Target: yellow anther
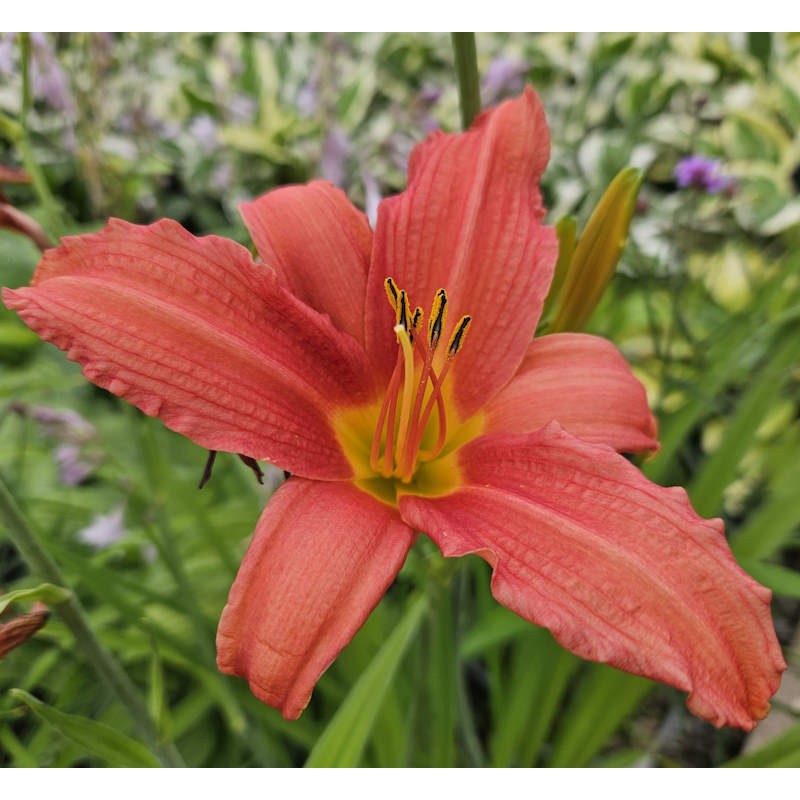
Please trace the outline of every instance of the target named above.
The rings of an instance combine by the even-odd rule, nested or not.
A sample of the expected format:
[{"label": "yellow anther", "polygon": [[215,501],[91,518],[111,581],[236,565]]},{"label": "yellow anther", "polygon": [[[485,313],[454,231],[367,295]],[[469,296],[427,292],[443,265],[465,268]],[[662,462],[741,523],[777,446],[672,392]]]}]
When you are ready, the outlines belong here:
[{"label": "yellow anther", "polygon": [[447,358],[451,359],[455,357],[462,347],[472,320],[471,316],[467,315],[462,317],[451,336],[448,346]]},{"label": "yellow anther", "polygon": [[432,352],[436,349],[446,322],[446,315],[447,297],[445,289],[439,289],[436,293],[432,307],[428,325],[429,345]]},{"label": "yellow anther", "polygon": [[402,326],[405,331],[409,332],[409,310],[407,294],[405,290],[401,290],[397,310],[397,325]]},{"label": "yellow anther", "polygon": [[389,304],[395,312],[397,312],[399,299],[399,293],[396,285],[391,277],[387,277],[384,282],[384,286]]},{"label": "yellow anther", "polygon": [[[455,357],[462,348],[472,320],[471,316],[463,316],[452,331],[444,363],[434,364],[434,354],[447,327],[448,296],[445,289],[439,288],[434,296],[427,324],[427,343],[420,337],[426,317],[422,308],[411,306],[407,292],[399,289],[392,278],[386,277],[384,286],[388,302],[395,312],[396,322],[394,329],[399,347],[398,357],[378,417],[370,451],[370,466],[376,475],[386,479],[396,479],[406,484],[411,481],[419,464],[435,460],[442,452],[447,440],[446,406],[442,393],[442,385]],[[429,429],[428,424],[435,407],[439,419],[436,428]],[[422,449],[423,439],[427,436],[426,442],[435,434],[436,440],[431,448]]]}]

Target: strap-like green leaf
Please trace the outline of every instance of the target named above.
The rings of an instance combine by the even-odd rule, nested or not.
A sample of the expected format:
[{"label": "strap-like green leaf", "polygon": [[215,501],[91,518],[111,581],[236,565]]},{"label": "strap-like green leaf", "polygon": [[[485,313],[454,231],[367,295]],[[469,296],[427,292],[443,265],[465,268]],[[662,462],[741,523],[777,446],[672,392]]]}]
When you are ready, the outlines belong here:
[{"label": "strap-like green leaf", "polygon": [[10,694],[30,707],[42,720],[51,725],[63,735],[92,755],[102,759],[111,767],[161,767],[160,761],[143,744],[109,726],[81,716],[64,713],[42,702],[32,695],[20,689],[11,689]]},{"label": "strap-like green leaf", "polygon": [[771,589],[775,594],[800,600],[800,572],[777,564],[766,563],[755,559],[745,558],[739,560],[740,566],[759,582]]},{"label": "strap-like green leaf", "polygon": [[411,600],[405,615],[350,692],[312,750],[305,767],[356,767],[358,763],[384,698],[404,655],[418,628],[427,607],[427,595],[423,595]]},{"label": "strap-like green leaf", "polygon": [[553,752],[549,763],[550,767],[581,767],[587,764],[602,748],[623,722],[637,707],[654,685],[651,681],[616,670],[604,664],[590,664],[587,668],[564,718],[569,721],[559,732],[553,743]]},{"label": "strap-like green leaf", "polygon": [[16,590],[0,596],[0,614],[12,603],[20,601],[39,601],[49,606],[56,605],[68,599],[71,595],[70,591],[61,587],[56,586],[50,583],[43,583],[36,587],[25,589]]},{"label": "strap-like green leaf", "polygon": [[768,742],[765,746],[753,752],[739,757],[723,765],[727,767],[756,768],[774,767],[787,768],[795,768],[800,767],[800,721],[784,732]]}]

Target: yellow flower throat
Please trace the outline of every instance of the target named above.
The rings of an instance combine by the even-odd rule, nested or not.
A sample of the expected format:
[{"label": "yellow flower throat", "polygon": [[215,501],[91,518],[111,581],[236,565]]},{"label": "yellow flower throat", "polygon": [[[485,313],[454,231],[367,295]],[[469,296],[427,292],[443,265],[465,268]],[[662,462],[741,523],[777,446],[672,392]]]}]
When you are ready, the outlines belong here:
[{"label": "yellow flower throat", "polygon": [[395,366],[380,404],[374,403],[367,408],[349,409],[338,417],[335,425],[340,442],[353,467],[357,485],[382,501],[395,505],[399,494],[437,495],[449,493],[459,485],[460,477],[454,453],[455,448],[481,431],[482,419],[476,418],[448,435],[447,416],[448,401],[442,387],[454,360],[463,347],[471,322],[471,316],[463,316],[453,328],[445,351],[435,359],[446,326],[448,297],[444,288],[436,292],[429,315],[426,336],[423,331],[423,309],[417,306],[412,312],[406,291],[399,290],[392,278],[387,278],[384,284],[388,301],[395,313],[394,331],[399,346]]}]

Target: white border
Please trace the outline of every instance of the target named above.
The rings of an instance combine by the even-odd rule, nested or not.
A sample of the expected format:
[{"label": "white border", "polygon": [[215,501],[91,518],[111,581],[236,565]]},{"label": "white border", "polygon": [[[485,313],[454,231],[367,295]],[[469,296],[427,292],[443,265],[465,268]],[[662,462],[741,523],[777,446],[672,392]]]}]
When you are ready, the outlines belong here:
[{"label": "white border", "polygon": [[550,798],[590,800],[675,800],[677,791],[698,799],[710,791],[729,800],[737,800],[777,793],[796,780],[796,771],[786,775],[784,770],[688,770],[672,769],[650,770],[587,769],[583,770],[448,770],[440,769],[388,770],[269,770],[268,776],[261,770],[80,770],[5,770],[3,776],[4,796],[39,797],[51,792],[62,800],[108,800],[141,800],[144,791],[156,798],[179,796],[203,800],[221,797],[239,798],[258,797],[303,800],[309,797],[323,797],[327,800],[359,800],[363,798],[386,800],[444,800],[455,797],[459,800],[492,800],[509,797],[519,800]]},{"label": "white border", "polygon": [[578,25],[584,30],[701,30],[783,30],[791,25],[790,4],[779,0],[761,0],[756,4],[732,4],[702,3],[695,0],[672,0],[668,3],[644,3],[639,0],[607,0],[603,3],[587,0],[573,0],[563,3],[510,0],[464,0],[458,3],[436,3],[429,0],[405,0],[393,3],[358,0],[303,0],[291,3],[259,3],[252,0],[227,0],[223,3],[169,3],[162,0],[140,0],[126,4],[98,4],[96,0],[39,0],[30,4],[3,1],[2,26],[8,30],[125,30],[249,30],[267,28],[275,31],[305,29],[312,23],[315,30],[429,30],[438,31],[456,29],[521,31],[533,29],[543,31],[573,30]]}]

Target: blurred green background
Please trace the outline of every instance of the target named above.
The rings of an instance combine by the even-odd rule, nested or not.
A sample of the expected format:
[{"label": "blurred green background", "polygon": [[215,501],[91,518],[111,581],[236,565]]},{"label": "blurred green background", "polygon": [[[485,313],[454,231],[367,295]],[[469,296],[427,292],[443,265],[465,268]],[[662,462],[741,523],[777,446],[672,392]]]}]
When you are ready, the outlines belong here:
[{"label": "blurred green background", "polygon": [[[85,381],[76,366],[0,307],[0,474],[88,612],[93,628],[132,678],[165,746],[174,745],[190,766],[364,765],[365,766],[800,765],[800,723],[790,695],[778,700],[769,721],[752,736],[713,727],[689,715],[680,692],[575,658],[491,599],[486,565],[467,558],[454,578],[431,542],[421,539],[389,594],[321,681],[303,718],[290,724],[251,696],[245,682],[218,674],[214,661],[214,628],[261,507],[284,475],[268,467],[264,488],[234,456],[220,455],[210,484],[196,490],[207,453]],[[775,592],[772,612],[790,667],[784,681],[797,680],[800,603],[800,193],[800,36],[784,34],[479,34],[477,40],[484,106],[534,85],[544,101],[552,136],[552,159],[542,184],[551,223],[570,212],[583,224],[612,177],[629,164],[645,173],[628,247],[588,330],[613,339],[644,383],[660,424],[662,451],[642,468],[658,483],[685,485],[702,516],[723,516],[735,555],[746,569]],[[339,185],[372,216],[380,198],[404,188],[406,160],[413,144],[434,129],[459,130],[458,95],[448,34],[32,34],[23,70],[20,36],[0,33],[0,165],[26,170],[33,182],[0,185],[9,203],[38,219],[51,238],[99,228],[110,215],[142,223],[171,216],[196,233],[219,233],[249,244],[236,205],[272,187],[322,176]],[[0,766],[143,765],[154,760],[125,709],[98,676],[56,612],[43,629],[0,662]],[[28,283],[39,254],[29,239],[0,228],[0,284],[13,287]],[[673,170],[691,154],[718,160],[725,189],[679,185]],[[0,528],[0,594],[39,584]],[[22,600],[8,607],[0,623],[30,608]]]}]

